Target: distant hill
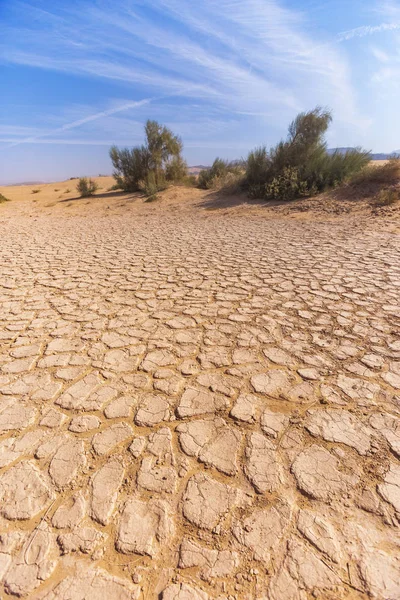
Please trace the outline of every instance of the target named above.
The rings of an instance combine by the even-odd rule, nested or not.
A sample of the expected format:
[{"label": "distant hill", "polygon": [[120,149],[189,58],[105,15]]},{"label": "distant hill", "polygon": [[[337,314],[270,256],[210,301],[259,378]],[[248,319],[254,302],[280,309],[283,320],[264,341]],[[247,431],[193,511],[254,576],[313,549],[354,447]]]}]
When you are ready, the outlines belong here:
[{"label": "distant hill", "polygon": [[32,185],[41,185],[45,183],[46,182],[40,181],[28,181],[24,182],[20,182],[18,183],[6,184],[11,187],[12,186]]},{"label": "distant hill", "polygon": [[209,168],[209,166],[199,165],[194,165],[196,166],[192,166],[188,167],[189,174],[196,175],[201,171]]},{"label": "distant hill", "polygon": [[[391,153],[373,153],[371,154],[372,160],[386,160],[390,159],[393,155],[400,154],[400,150],[396,150]],[[355,150],[355,148],[351,147],[338,147],[340,148],[336,148],[328,149],[328,154],[332,154],[335,152],[345,153],[348,151]]]}]

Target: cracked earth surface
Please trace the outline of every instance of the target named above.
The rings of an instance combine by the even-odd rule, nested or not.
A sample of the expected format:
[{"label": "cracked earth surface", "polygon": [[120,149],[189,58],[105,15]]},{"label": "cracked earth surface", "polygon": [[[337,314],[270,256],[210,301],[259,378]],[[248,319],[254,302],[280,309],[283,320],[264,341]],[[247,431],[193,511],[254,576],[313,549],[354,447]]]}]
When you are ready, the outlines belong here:
[{"label": "cracked earth surface", "polygon": [[13,208],[0,221],[0,560],[0,596],[50,600],[146,599],[181,600],[239,600],[374,599],[397,600],[400,596],[400,286],[399,235],[359,229],[350,221],[313,222],[183,211],[179,217],[166,213],[57,216],[12,216]]}]

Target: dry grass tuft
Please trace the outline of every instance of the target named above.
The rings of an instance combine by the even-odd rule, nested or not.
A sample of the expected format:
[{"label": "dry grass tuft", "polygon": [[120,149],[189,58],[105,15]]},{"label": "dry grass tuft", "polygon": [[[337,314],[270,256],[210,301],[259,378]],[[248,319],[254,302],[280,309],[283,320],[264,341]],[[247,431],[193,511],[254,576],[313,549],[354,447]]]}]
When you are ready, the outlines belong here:
[{"label": "dry grass tuft", "polygon": [[394,185],[400,181],[400,159],[396,158],[390,160],[382,165],[370,164],[354,176],[349,182],[350,185],[355,186],[382,185]]}]

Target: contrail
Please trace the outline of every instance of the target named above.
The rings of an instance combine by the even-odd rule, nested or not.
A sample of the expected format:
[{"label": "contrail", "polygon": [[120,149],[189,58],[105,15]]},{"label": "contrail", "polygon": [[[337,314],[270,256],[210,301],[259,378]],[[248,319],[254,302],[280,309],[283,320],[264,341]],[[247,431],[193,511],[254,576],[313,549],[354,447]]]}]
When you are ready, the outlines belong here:
[{"label": "contrail", "polygon": [[17,146],[21,144],[34,142],[45,137],[51,136],[55,134],[73,129],[89,122],[127,110],[147,104],[157,98],[153,97],[139,101],[127,103],[121,106],[97,113],[65,125],[50,132],[37,136],[29,137],[15,142],[9,145],[8,148]]}]

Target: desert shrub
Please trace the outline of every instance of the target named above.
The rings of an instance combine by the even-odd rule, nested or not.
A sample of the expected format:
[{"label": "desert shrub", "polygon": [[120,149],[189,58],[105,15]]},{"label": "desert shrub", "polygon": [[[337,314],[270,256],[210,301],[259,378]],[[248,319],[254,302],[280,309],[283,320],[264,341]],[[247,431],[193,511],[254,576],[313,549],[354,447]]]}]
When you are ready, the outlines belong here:
[{"label": "desert shrub", "polygon": [[302,180],[298,169],[294,167],[285,167],[280,175],[273,178],[271,182],[265,185],[264,196],[267,200],[282,200],[286,201],[294,199],[301,196],[311,195],[311,190],[307,187],[307,183],[303,180]]},{"label": "desert shrub", "polygon": [[109,187],[107,191],[120,191],[122,189],[120,185],[117,183],[113,184],[113,185]]},{"label": "desert shrub", "polygon": [[250,152],[247,159],[246,170],[246,180],[249,186],[260,185],[261,182],[265,183],[268,180],[271,167],[271,160],[268,154],[266,147],[262,145],[262,147],[257,148]]},{"label": "desert shrub", "polygon": [[176,177],[181,178],[186,175],[186,164],[181,155],[183,145],[181,139],[173,134],[171,130],[155,121],[147,120],[145,127],[146,140],[144,145],[136,147],[131,150],[127,148],[119,149],[114,145],[110,150],[110,156],[115,170],[113,174],[117,184],[125,191],[132,192],[143,190],[153,190],[155,185],[158,191],[165,188],[165,181],[174,181]]},{"label": "desert shrub", "polygon": [[91,196],[97,191],[98,187],[95,181],[89,178],[83,177],[81,178],[80,178],[76,187],[77,190],[80,195],[80,197],[89,197]]},{"label": "desert shrub", "polygon": [[66,189],[64,193],[71,193],[71,191],[68,187],[67,191]]},{"label": "desert shrub", "polygon": [[370,164],[352,177],[349,183],[356,186],[373,184],[384,185],[393,185],[400,181],[400,159],[396,157],[391,159],[383,165]]},{"label": "desert shrub", "polygon": [[3,203],[7,202],[10,200],[4,196],[4,195],[0,193],[0,204]]},{"label": "desert shrub", "polygon": [[177,183],[182,182],[188,177],[188,169],[186,161],[179,155],[172,158],[166,165],[165,170],[165,180]]},{"label": "desert shrub", "polygon": [[400,189],[392,187],[393,188],[386,188],[380,191],[376,197],[374,201],[375,206],[380,207],[390,206],[394,205],[398,203],[400,199]]},{"label": "desert shrub", "polygon": [[139,190],[149,197],[155,195],[160,191],[167,188],[167,184],[164,178],[159,175],[158,180],[154,171],[149,171],[146,175],[144,179],[139,182],[138,186]]},{"label": "desert shrub", "polygon": [[335,187],[365,167],[370,162],[370,154],[359,149],[349,151],[345,153],[338,152],[328,153],[324,136],[332,120],[331,112],[318,107],[312,111],[299,114],[289,127],[287,140],[280,142],[268,152],[265,147],[258,148],[250,153],[247,160],[245,184],[251,197],[257,198],[290,200],[300,196],[311,196],[330,188]]},{"label": "desert shrub", "polygon": [[36,194],[40,192],[42,190],[38,189],[32,189],[32,193],[31,191],[32,194]]},{"label": "desert shrub", "polygon": [[213,189],[217,190],[226,189],[227,192],[240,187],[243,179],[244,171],[241,161],[233,162],[226,161],[220,158],[216,158],[212,166],[208,169],[201,170],[198,177],[198,186],[203,189]]}]

